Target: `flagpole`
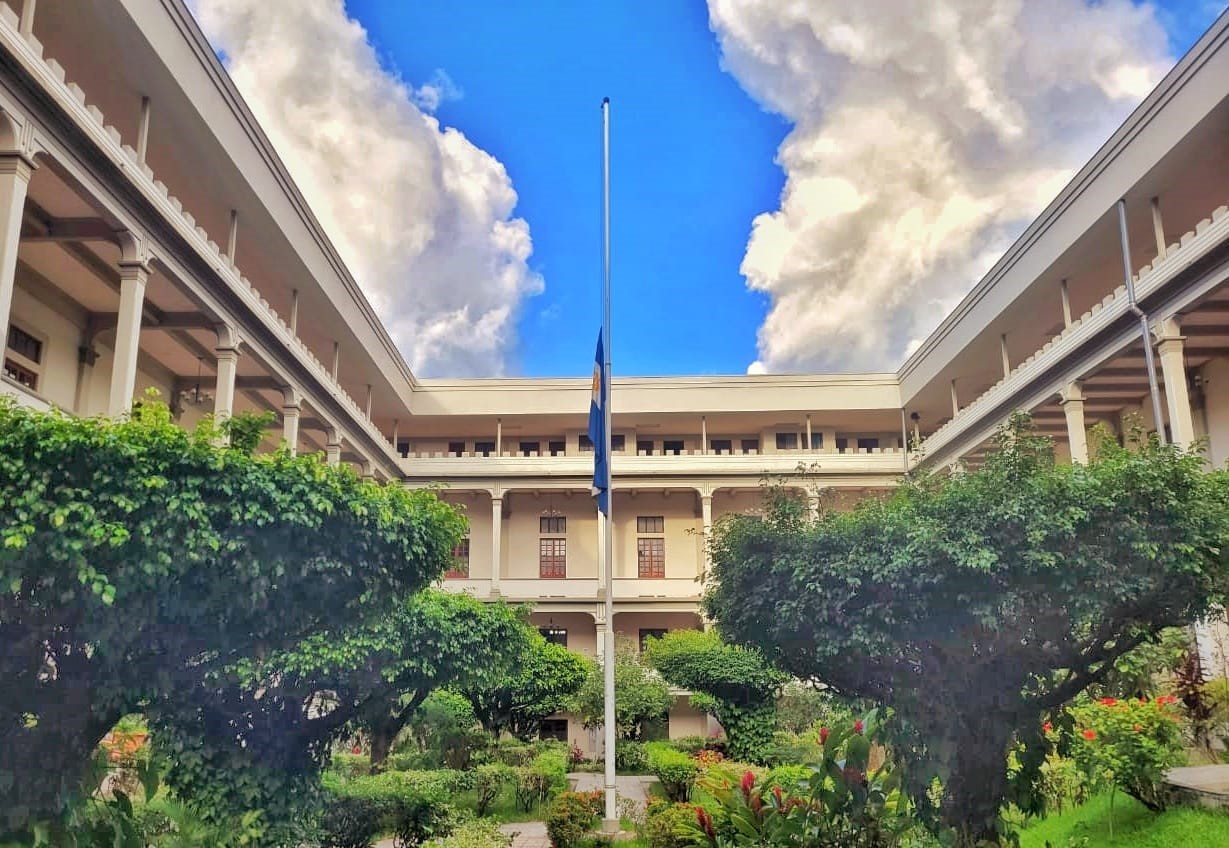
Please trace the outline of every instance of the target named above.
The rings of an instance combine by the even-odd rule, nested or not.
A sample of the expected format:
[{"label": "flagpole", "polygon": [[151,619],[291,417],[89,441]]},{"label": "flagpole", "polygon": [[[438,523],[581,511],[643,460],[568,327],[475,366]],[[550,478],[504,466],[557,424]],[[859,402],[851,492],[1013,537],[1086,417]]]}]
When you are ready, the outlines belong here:
[{"label": "flagpole", "polygon": [[605,805],[604,830],[615,833],[619,828],[616,800],[615,748],[616,744],[615,679],[614,671],[615,651],[613,580],[613,516],[611,402],[611,370],[610,221],[610,101],[606,96],[602,102],[603,132],[603,321],[604,350],[603,377],[604,454],[606,458],[606,475],[607,511],[604,523],[605,611],[606,628],[603,649],[604,693]]}]

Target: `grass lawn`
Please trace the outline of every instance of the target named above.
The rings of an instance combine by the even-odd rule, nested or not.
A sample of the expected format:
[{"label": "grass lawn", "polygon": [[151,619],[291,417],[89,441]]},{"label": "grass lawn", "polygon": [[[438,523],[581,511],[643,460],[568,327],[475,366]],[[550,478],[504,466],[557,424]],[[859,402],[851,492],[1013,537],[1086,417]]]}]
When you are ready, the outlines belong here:
[{"label": "grass lawn", "polygon": [[1151,812],[1130,797],[1117,793],[1114,798],[1113,822],[1114,838],[1110,838],[1109,795],[1098,796],[1079,808],[1035,822],[1020,831],[1020,848],[1046,848],[1048,842],[1054,848],[1067,848],[1072,845],[1088,848],[1176,848],[1180,846],[1229,846],[1229,814],[1194,808],[1175,808],[1158,815]]}]

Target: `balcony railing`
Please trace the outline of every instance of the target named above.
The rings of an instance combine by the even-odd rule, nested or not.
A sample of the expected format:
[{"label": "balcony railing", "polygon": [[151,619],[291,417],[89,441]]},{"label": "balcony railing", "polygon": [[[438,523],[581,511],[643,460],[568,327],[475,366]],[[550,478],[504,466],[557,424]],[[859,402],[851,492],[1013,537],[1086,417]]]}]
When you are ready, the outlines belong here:
[{"label": "balcony railing", "polygon": [[[601,580],[594,578],[540,579],[515,578],[501,578],[500,583],[500,596],[512,600],[568,600],[594,602],[604,599]],[[669,600],[699,600],[702,585],[693,578],[667,578],[663,579],[615,578],[614,595],[616,601]],[[492,597],[492,581],[488,579],[445,579],[442,585],[447,590],[467,593],[479,598]]]},{"label": "balcony railing", "polygon": [[[816,466],[822,473],[877,473],[894,474],[902,472],[905,458],[903,448],[892,448],[816,451],[792,450],[761,454],[749,453],[703,453],[699,451],[646,455],[614,454],[612,470],[615,475],[650,475],[668,473],[704,473],[752,475],[793,473],[800,467]],[[459,455],[438,453],[412,453],[401,462],[408,475],[420,477],[443,476],[584,476],[592,473],[593,457],[591,453],[549,456],[512,454],[488,455],[469,453]]]}]

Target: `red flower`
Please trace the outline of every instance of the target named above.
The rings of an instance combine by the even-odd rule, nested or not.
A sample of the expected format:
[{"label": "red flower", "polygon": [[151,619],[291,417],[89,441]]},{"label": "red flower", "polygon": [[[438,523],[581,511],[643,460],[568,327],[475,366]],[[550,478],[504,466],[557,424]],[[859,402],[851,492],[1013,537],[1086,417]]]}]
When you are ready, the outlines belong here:
[{"label": "red flower", "polygon": [[830,732],[829,728],[825,726],[821,726],[819,733],[819,740],[821,745],[825,745],[828,738],[829,738]]},{"label": "red flower", "polygon": [[761,795],[755,795],[750,800],[750,808],[757,814],[761,812],[763,804]]},{"label": "red flower", "polygon": [[1099,703],[1104,706],[1113,706],[1117,704],[1117,699],[1110,697],[1106,697],[1099,700]]},{"label": "red flower", "polygon": [[749,799],[755,780],[754,774],[749,770],[743,774],[740,784],[742,791],[745,797]]},{"label": "red flower", "polygon": [[1143,729],[1141,725],[1136,723],[1133,727],[1133,728],[1135,732],[1141,732]]},{"label": "red flower", "polygon": [[1096,732],[1091,729],[1087,729],[1082,732],[1083,737],[1087,740],[1094,740],[1096,737]]},{"label": "red flower", "polygon": [[708,838],[715,839],[715,831],[711,817],[706,812],[700,805],[695,807],[698,825]]},{"label": "red flower", "polygon": [[864,725],[863,720],[859,719],[854,722],[854,732],[857,734],[862,734],[864,730]]},{"label": "red flower", "polygon": [[361,754],[361,746],[354,745],[351,752],[353,755],[357,755]]},{"label": "red flower", "polygon": [[773,786],[773,794],[776,800],[778,808],[783,805],[783,795],[782,790],[780,786]]},{"label": "red flower", "polygon": [[1053,730],[1053,726],[1051,722],[1048,721],[1043,724],[1043,732],[1047,734],[1051,733]]}]

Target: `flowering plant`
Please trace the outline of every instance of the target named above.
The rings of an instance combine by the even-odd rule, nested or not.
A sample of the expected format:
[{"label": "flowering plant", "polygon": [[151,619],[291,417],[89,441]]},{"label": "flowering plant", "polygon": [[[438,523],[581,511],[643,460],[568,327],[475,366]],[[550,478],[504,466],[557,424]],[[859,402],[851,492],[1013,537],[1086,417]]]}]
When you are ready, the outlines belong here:
[{"label": "flowering plant", "polygon": [[1168,769],[1184,761],[1184,736],[1174,695],[1163,695],[1153,699],[1123,699],[1105,698],[1076,705],[1070,709],[1075,729],[1072,740],[1072,755],[1093,781],[1104,781],[1134,797],[1150,809],[1161,811],[1167,803],[1162,790],[1164,775]]},{"label": "flowering plant", "polygon": [[876,710],[864,717],[822,729],[819,761],[808,766],[809,773],[793,792],[748,770],[740,774],[720,765],[710,768],[696,781],[696,800],[700,801],[692,828],[696,844],[713,848],[749,848],[753,846],[805,846],[809,848],[883,848],[897,843],[910,823],[907,803],[899,791],[899,775],[888,762],[875,769],[869,767],[872,740],[880,728]]}]

